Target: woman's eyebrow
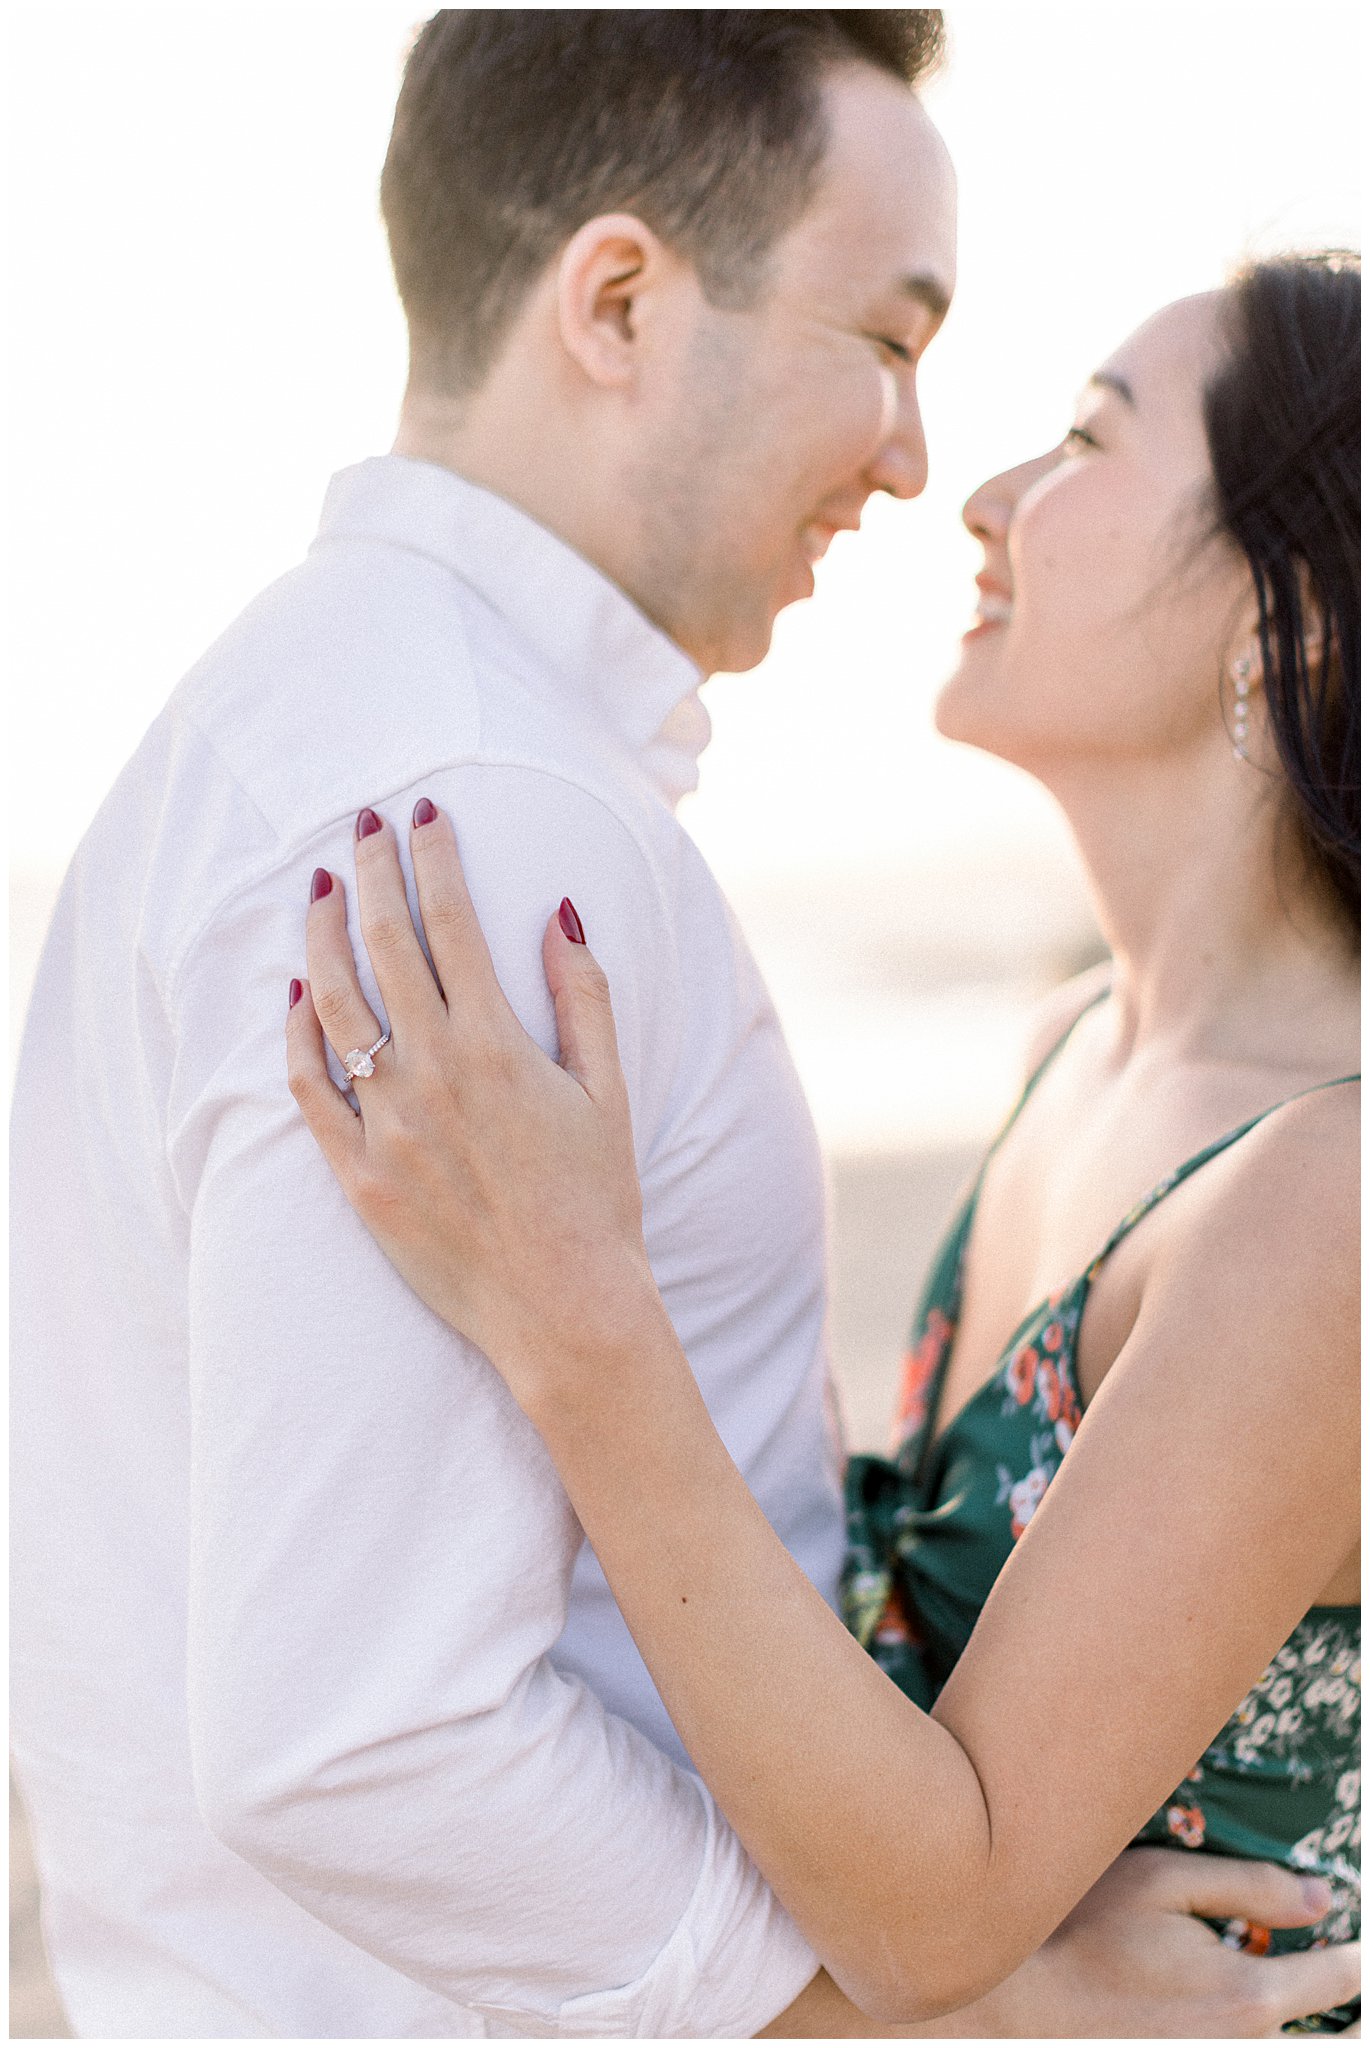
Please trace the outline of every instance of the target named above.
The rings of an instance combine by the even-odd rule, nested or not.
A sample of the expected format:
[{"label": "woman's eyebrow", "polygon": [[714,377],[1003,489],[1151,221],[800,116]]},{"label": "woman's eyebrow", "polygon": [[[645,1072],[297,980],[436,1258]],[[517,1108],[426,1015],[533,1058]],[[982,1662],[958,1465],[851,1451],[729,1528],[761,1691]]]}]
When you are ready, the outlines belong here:
[{"label": "woman's eyebrow", "polygon": [[1132,408],[1136,410],[1136,397],[1131,385],[1122,376],[1104,369],[1093,374],[1088,381],[1090,386],[1103,388],[1113,392]]}]

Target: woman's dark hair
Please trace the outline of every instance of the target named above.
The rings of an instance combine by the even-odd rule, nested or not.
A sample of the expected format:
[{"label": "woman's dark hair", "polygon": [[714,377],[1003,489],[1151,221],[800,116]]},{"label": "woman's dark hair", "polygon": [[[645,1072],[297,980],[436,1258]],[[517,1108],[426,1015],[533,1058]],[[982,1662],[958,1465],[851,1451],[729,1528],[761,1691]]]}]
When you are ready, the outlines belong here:
[{"label": "woman's dark hair", "polygon": [[1205,394],[1205,420],[1221,529],[1245,555],[1257,593],[1263,692],[1270,729],[1288,787],[1290,816],[1314,875],[1322,879],[1358,933],[1360,896],[1359,627],[1360,597],[1360,263],[1350,251],[1328,251],[1254,262],[1235,276],[1225,298],[1227,356]]},{"label": "woman's dark hair", "polygon": [[482,9],[442,9],[423,27],[409,53],[381,184],[382,210],[418,373],[433,388],[463,393],[481,382],[535,277],[584,222],[605,211],[632,211],[692,262],[710,299],[725,306],[749,304],[765,284],[765,259],[775,241],[805,211],[817,183],[827,142],[821,94],[824,72],[839,64],[866,63],[913,87],[936,71],[944,49],[943,20],[939,9]]}]

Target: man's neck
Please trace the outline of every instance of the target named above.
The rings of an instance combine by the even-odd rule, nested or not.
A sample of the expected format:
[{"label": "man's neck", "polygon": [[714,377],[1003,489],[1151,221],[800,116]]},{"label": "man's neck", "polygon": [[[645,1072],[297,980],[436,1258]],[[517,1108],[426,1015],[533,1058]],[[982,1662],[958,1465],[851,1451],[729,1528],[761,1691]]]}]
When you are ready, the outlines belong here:
[{"label": "man's neck", "polygon": [[[505,499],[567,544],[640,605],[631,574],[632,535],[629,508],[621,493],[611,492],[602,467],[603,441],[590,423],[569,422],[559,409],[528,395],[536,380],[502,378],[497,370],[473,397],[460,398],[411,388],[406,392],[393,449],[396,454],[436,464]],[[613,517],[605,516],[604,499],[615,498]]]}]

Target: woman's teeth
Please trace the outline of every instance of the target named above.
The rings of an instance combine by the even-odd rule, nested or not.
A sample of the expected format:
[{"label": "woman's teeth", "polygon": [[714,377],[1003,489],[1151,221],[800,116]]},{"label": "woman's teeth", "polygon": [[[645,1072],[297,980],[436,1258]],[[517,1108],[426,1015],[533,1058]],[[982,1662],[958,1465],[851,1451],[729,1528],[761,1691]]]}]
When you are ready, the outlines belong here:
[{"label": "woman's teeth", "polygon": [[1011,600],[985,592],[980,596],[976,608],[976,615],[982,623],[1006,623],[1011,620],[1013,613],[1013,605]]}]

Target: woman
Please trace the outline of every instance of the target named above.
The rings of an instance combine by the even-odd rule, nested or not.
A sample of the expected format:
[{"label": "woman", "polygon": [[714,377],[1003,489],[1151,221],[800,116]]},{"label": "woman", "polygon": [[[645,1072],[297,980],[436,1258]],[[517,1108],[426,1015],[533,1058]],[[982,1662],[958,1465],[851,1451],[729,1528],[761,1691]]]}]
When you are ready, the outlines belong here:
[{"label": "woman", "polygon": [[[1080,843],[1113,957],[1106,973],[1061,992],[1041,1023],[1030,1082],[934,1265],[910,1355],[898,1458],[853,1464],[847,1634],[774,1537],[714,1431],[650,1277],[609,998],[569,903],[549,924],[544,951],[564,1056],[556,1069],[527,1040],[498,993],[442,816],[412,829],[411,850],[437,981],[462,996],[450,1015],[430,976],[377,970],[396,1052],[358,1087],[359,1119],[329,1080],[314,1003],[292,1001],[287,1044],[296,1099],[360,1215],[429,1305],[484,1348],[541,1432],[681,1736],[734,1826],[843,1989],[869,2013],[909,2021],[966,2004],[1029,1956],[1120,1851],[1138,1837],[1278,1858],[1332,1880],[1333,1913],[1301,1939],[1351,1937],[1358,1662],[1355,1239],[1358,850],[1358,266],[1328,256],[1258,264],[1226,290],[1166,307],[1097,372],[1062,447],[981,487],[965,515],[986,550],[979,621],[937,706],[940,729],[1028,768],[1062,803]],[[355,1026],[336,1052],[381,1036],[357,983],[337,887],[308,912],[313,997]],[[389,828],[357,849],[362,930],[404,900]]]}]

